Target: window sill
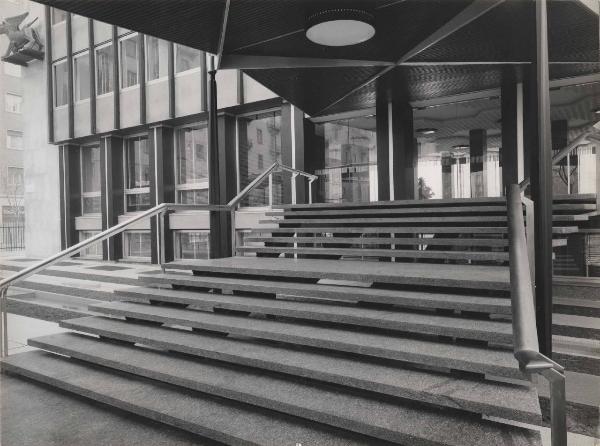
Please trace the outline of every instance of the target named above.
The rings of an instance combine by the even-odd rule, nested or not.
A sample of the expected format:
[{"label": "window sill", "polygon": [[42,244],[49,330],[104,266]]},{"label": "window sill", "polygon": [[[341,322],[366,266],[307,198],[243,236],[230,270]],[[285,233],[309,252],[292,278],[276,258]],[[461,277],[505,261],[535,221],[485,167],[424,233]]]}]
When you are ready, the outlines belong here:
[{"label": "window sill", "polygon": [[139,83],[134,85],[126,87],[121,87],[120,90],[122,92],[126,92],[135,90],[139,89]]},{"label": "window sill", "polygon": [[146,80],[146,86],[157,84],[164,82],[165,82],[168,80],[168,76],[164,76],[159,78],[150,80]]},{"label": "window sill", "polygon": [[96,95],[96,99],[101,99],[107,97],[113,96],[114,93],[112,91],[110,92],[105,93],[98,95]]},{"label": "window sill", "polygon": [[87,104],[91,103],[90,102],[90,98],[88,98],[84,99],[78,100],[74,102],[74,105]]},{"label": "window sill", "polygon": [[196,73],[200,73],[201,70],[200,67],[196,67],[198,68],[193,68],[188,70],[176,73],[175,74],[175,78],[182,77]]}]

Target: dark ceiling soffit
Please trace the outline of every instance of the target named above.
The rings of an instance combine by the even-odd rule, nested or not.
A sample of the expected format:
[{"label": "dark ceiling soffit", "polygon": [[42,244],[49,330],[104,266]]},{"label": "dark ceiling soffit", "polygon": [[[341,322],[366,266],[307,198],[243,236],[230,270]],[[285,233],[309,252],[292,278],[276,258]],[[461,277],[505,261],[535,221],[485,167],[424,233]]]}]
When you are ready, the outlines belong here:
[{"label": "dark ceiling soffit", "polygon": [[398,60],[394,66],[388,66],[375,75],[370,78],[365,82],[357,86],[336,100],[317,112],[316,115],[320,115],[335,105],[339,103],[348,97],[393,69],[397,65],[407,61],[411,58],[440,41],[451,34],[472,22],[487,12],[505,1],[506,0],[475,0],[475,1],[425,39],[408,51]]},{"label": "dark ceiling soffit", "polygon": [[227,26],[229,16],[230,4],[230,0],[226,0],[226,4],[223,12],[223,16],[221,29],[219,38],[219,42],[218,49],[216,57],[217,57],[215,69],[221,69],[221,61],[223,53],[224,44],[226,36]]},{"label": "dark ceiling soffit", "polygon": [[290,68],[325,68],[329,67],[333,68],[346,67],[377,66],[395,66],[394,62],[344,59],[311,58],[297,57],[262,56],[240,55],[231,55],[223,54],[220,69],[267,69]]}]

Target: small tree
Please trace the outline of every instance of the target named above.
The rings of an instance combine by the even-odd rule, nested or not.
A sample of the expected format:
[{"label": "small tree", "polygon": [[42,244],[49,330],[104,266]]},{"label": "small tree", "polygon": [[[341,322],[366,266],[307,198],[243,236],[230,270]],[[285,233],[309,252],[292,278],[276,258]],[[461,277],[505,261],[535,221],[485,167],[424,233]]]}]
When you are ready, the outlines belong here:
[{"label": "small tree", "polygon": [[22,176],[16,176],[9,182],[8,167],[4,176],[3,174],[1,184],[7,200],[9,210],[12,214],[15,222],[19,222],[24,221],[24,203],[23,184],[24,180]]},{"label": "small tree", "polygon": [[431,188],[427,185],[424,178],[423,177],[419,177],[418,182],[418,187],[419,199],[430,199],[435,195]]}]

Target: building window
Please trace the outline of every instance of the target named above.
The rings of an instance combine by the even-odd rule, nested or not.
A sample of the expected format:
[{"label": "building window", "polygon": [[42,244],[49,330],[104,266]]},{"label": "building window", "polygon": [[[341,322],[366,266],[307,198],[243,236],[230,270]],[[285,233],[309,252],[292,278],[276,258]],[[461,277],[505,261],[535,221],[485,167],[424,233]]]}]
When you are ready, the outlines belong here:
[{"label": "building window", "polygon": [[96,73],[97,95],[101,95],[109,93],[113,91],[113,47],[111,43],[107,45],[96,49]]},{"label": "building window", "polygon": [[185,259],[207,259],[209,256],[209,231],[174,231],[174,257],[176,260]]},{"label": "building window", "polygon": [[147,82],[165,77],[168,75],[168,51],[169,43],[163,40],[150,36],[145,36],[146,42],[145,46],[146,50],[146,76]]},{"label": "building window", "polygon": [[149,231],[125,231],[124,236],[123,254],[125,258],[130,258],[148,260],[151,256],[151,235]]},{"label": "building window", "polygon": [[256,133],[257,144],[263,145],[263,138],[262,129],[259,128],[257,129],[256,130],[257,135]]},{"label": "building window", "polygon": [[23,134],[21,131],[11,130],[7,130],[6,145],[8,149],[23,150]]},{"label": "building window", "polygon": [[53,68],[54,82],[54,106],[57,107],[63,106],[68,104],[69,97],[68,96],[68,69],[66,60],[58,63],[56,63]]},{"label": "building window", "polygon": [[101,177],[100,154],[100,149],[97,145],[92,147],[82,147],[81,152],[81,174],[82,214],[97,214],[101,213]]},{"label": "building window", "polygon": [[195,69],[200,67],[200,59],[202,52],[198,50],[181,45],[176,45],[175,68],[176,73],[179,73],[190,70]]},{"label": "building window", "polygon": [[22,195],[23,191],[23,173],[24,169],[19,167],[7,167],[7,178],[6,185],[8,189],[6,193],[13,195]]},{"label": "building window", "polygon": [[129,212],[141,211],[150,208],[150,192],[149,188],[150,184],[150,153],[147,138],[145,137],[138,137],[130,138],[125,141],[125,158],[124,162],[125,166],[126,204],[126,211]]},{"label": "building window", "polygon": [[2,219],[1,221],[3,225],[20,226],[24,224],[25,218],[25,210],[24,206],[2,206]]},{"label": "building window", "polygon": [[22,71],[21,66],[6,62],[3,62],[3,64],[4,74],[15,77],[19,77],[19,79],[22,75]]},{"label": "building window", "polygon": [[126,88],[134,86],[138,84],[138,34],[131,36],[129,36],[120,40],[119,44],[120,66],[121,88]]},{"label": "building window", "polygon": [[[82,257],[91,258],[102,258],[102,243],[98,242],[88,246],[81,251],[80,254]],[[86,240],[100,233],[97,231],[79,231],[79,241],[81,242]]]},{"label": "building window", "polygon": [[89,99],[90,95],[90,77],[89,54],[86,52],[75,56],[73,60],[74,84],[74,95],[75,101],[80,101]]},{"label": "building window", "polygon": [[[240,184],[242,189],[264,171],[265,164],[268,166],[276,162],[281,162],[281,111],[272,112],[238,118],[239,140],[239,162]],[[265,181],[252,191],[242,205],[247,206],[265,206],[269,204],[269,181]],[[282,175],[278,173],[273,173],[273,204],[281,204],[282,184]],[[258,137],[259,133],[259,129],[263,141],[259,144]]]},{"label": "building window", "polygon": [[22,100],[22,96],[10,93],[5,93],[5,111],[13,113],[17,113],[20,114],[21,112]]},{"label": "building window", "polygon": [[191,127],[178,129],[176,133],[176,180],[177,202],[187,204],[204,204],[208,203],[208,140],[206,123],[196,127]]},{"label": "building window", "polygon": [[61,10],[56,8],[52,8],[51,21],[53,26],[54,25],[64,22],[65,20],[66,22],[67,12]]}]

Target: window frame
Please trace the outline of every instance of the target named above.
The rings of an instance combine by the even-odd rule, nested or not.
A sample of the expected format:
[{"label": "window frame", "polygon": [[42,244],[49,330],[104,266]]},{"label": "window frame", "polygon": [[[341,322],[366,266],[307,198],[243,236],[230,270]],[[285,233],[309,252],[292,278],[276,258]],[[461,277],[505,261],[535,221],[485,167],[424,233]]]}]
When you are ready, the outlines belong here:
[{"label": "window frame", "polygon": [[[9,165],[8,164],[6,169],[7,175],[7,180],[6,182],[7,186],[19,186],[13,183],[15,182],[10,182],[8,181],[12,178],[9,174],[10,169],[17,169],[21,171],[21,182],[20,186],[24,188],[24,167]],[[21,196],[24,191],[22,191],[21,195],[18,196]]]},{"label": "window frame", "polygon": [[[145,78],[145,84],[150,85],[161,82],[167,80],[169,76],[168,71],[168,66],[165,74],[155,79],[149,79],[148,76],[149,72],[148,65],[149,60],[148,55],[148,38],[157,39],[160,48],[160,42],[164,42],[168,45],[172,44],[157,37],[146,35],[144,35],[144,43],[145,73],[144,72]],[[159,57],[159,74],[160,72],[160,67],[161,61]]]},{"label": "window frame", "polygon": [[[130,195],[135,195],[150,194],[150,185],[148,186],[133,188],[128,188],[129,171],[128,158],[128,140],[135,139],[145,138],[148,145],[150,140],[147,133],[139,133],[135,134],[129,135],[123,139],[123,166],[124,202],[125,214],[133,214],[144,211],[127,211],[127,197]],[[152,171],[149,176],[152,177]],[[152,202],[152,197],[150,197],[150,201]],[[150,164],[150,171],[152,167]],[[150,178],[150,184],[152,181]]]},{"label": "window frame", "polygon": [[[80,166],[80,183],[81,205],[81,212],[82,216],[100,216],[102,212],[101,208],[99,213],[84,213],[84,198],[94,198],[101,197],[102,191],[102,187],[100,184],[100,190],[97,192],[84,192],[84,181],[83,174],[84,170],[83,161],[83,150],[88,150],[96,148],[100,151],[100,146],[96,144],[92,144],[88,145],[80,146],[79,162]],[[100,165],[100,176],[102,176],[102,168]],[[102,209],[102,202],[101,207]]]},{"label": "window frame", "polygon": [[[207,235],[207,258],[210,258],[210,229],[187,229],[181,230],[173,230],[173,237],[172,241],[173,245],[173,255],[175,260],[183,260],[184,258],[177,257],[177,253],[181,250],[181,242],[178,236],[179,234],[190,233],[199,233]],[[196,259],[196,257],[193,258]]]},{"label": "window frame", "polygon": [[[80,258],[89,259],[102,259],[103,255],[102,250],[102,243],[95,243],[97,244],[90,245],[83,249],[80,253]],[[100,233],[102,230],[79,230],[79,241],[82,242]],[[90,254],[88,253],[90,249],[99,250],[99,254]],[[82,238],[85,233],[89,234],[89,236],[85,238]],[[85,214],[88,215],[95,215],[93,214]]]},{"label": "window frame", "polygon": [[[129,245],[128,240],[124,240],[124,242],[122,245],[122,251],[123,259],[134,261],[145,262],[151,262],[151,249],[152,251],[151,240],[150,243],[150,254],[148,257],[134,256],[130,255],[128,250]],[[123,232],[124,238],[126,239],[132,234],[147,234],[151,236],[151,230],[138,229],[140,230],[127,230]]]},{"label": "window frame", "polygon": [[[22,130],[6,129],[6,148],[10,150],[15,150],[22,151],[24,150],[23,139],[24,133]],[[20,133],[21,137],[21,147],[17,147],[13,146],[9,143],[9,132],[16,132]]]},{"label": "window frame", "polygon": [[[4,96],[5,102],[5,112],[10,113],[21,115],[22,113],[23,96],[19,94],[8,91],[6,91]],[[19,107],[18,106],[18,111],[9,110],[8,107],[8,97],[10,97],[11,96],[20,98]]]},{"label": "window frame", "polygon": [[[54,29],[54,27],[59,25],[66,24],[66,18],[69,13],[66,11],[62,10],[58,8],[52,7],[50,17],[51,25]],[[63,20],[56,22],[53,20],[55,19],[54,14],[55,10],[62,11],[65,15]]]},{"label": "window frame", "polygon": [[[115,87],[114,70],[114,53],[115,49],[112,41],[107,41],[107,42],[94,46],[94,67],[95,71],[94,75],[95,81],[95,90],[96,98],[100,98],[107,97],[114,94]],[[99,86],[100,78],[98,75],[99,64],[98,61],[98,52],[102,49],[113,46],[112,62],[113,66],[110,74],[112,81],[112,89],[107,92],[99,94],[100,89]]]},{"label": "window frame", "polygon": [[[75,104],[86,103],[90,101],[92,92],[91,84],[89,82],[90,75],[90,71],[91,67],[89,63],[89,50],[85,50],[73,55],[72,59],[73,79],[73,90],[72,94],[73,96],[73,100]],[[84,99],[78,99],[78,93],[77,89],[78,85],[77,83],[78,75],[77,77],[78,72],[76,68],[76,60],[87,56],[88,60],[88,66],[87,81],[89,86],[88,89],[88,97]]]},{"label": "window frame", "polygon": [[[118,44],[117,46],[118,56],[117,58],[119,66],[119,88],[121,92],[126,91],[133,90],[140,87],[140,78],[139,65],[140,59],[139,46],[139,42],[140,34],[136,32],[130,32],[123,35],[118,38]],[[136,45],[136,83],[132,85],[124,87],[123,84],[124,75],[126,74],[123,68],[122,59],[122,42],[138,37],[139,38],[135,41]]]},{"label": "window frame", "polygon": [[[186,47],[187,46],[175,43],[174,46],[174,52],[173,56],[174,64],[174,74],[175,78],[199,72],[201,71],[202,63],[197,67],[192,68],[177,73],[177,56],[180,46]],[[195,50],[200,52],[200,57],[205,56],[206,58],[206,54],[200,50]]]},{"label": "window frame", "polygon": [[[198,123],[194,123],[181,126],[175,128],[173,134],[173,145],[175,149],[173,152],[173,160],[175,168],[175,203],[180,203],[179,194],[180,191],[205,190],[209,190],[209,178],[199,182],[178,184],[179,173],[178,152],[179,148],[178,141],[178,133],[180,130],[193,129],[204,124],[208,132],[208,122],[200,122]],[[207,158],[207,173],[210,174],[208,163],[208,155]]]},{"label": "window frame", "polygon": [[[69,95],[68,76],[68,60],[66,58],[53,62],[52,67],[52,74],[53,80],[52,78],[53,100],[53,105],[54,109],[63,109],[69,107],[69,100],[68,93]],[[67,69],[66,74],[67,74],[66,85],[65,91],[67,92],[67,99],[65,104],[57,105],[57,77],[56,72],[57,74],[56,68],[61,65],[65,65]]]}]

